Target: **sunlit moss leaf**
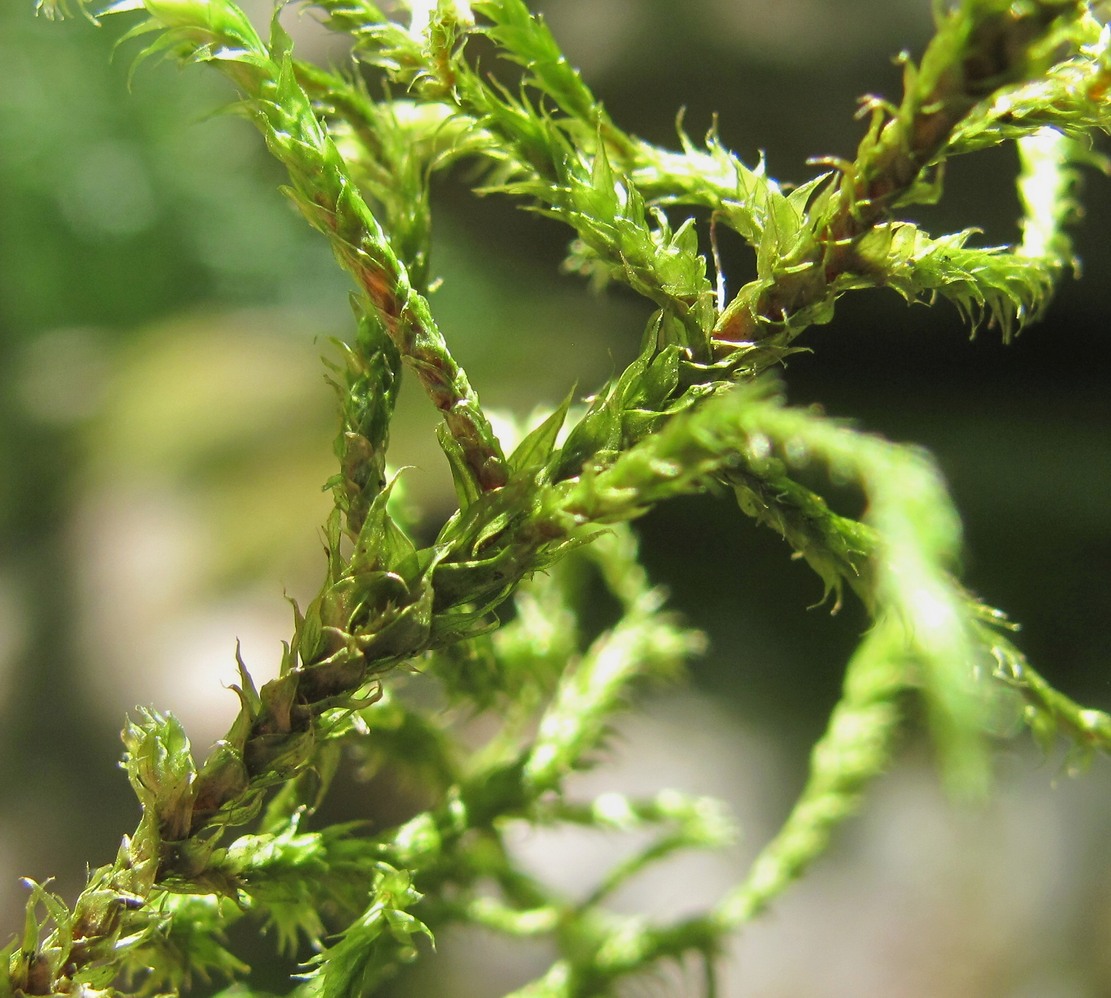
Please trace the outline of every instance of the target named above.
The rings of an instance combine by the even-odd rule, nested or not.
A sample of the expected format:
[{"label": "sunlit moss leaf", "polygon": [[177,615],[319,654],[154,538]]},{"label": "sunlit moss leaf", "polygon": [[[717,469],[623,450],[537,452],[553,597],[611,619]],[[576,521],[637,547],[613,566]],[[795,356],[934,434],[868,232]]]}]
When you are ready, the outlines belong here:
[{"label": "sunlit moss leaf", "polygon": [[1062,21],[1060,29],[1053,34],[1046,57],[1049,63],[1043,72],[1014,86],[1001,89],[964,119],[954,131],[947,148],[948,154],[959,154],[1029,135],[1048,125],[1072,137],[1083,138],[1095,131],[1106,132],[1111,124],[1111,105],[1107,93],[1108,72],[1111,67],[1111,35],[1098,10],[1085,5],[1079,16]]},{"label": "sunlit moss leaf", "polygon": [[319,983],[317,993],[326,998],[355,998],[372,993],[374,988],[393,975],[397,963],[409,963],[418,956],[417,939],[422,936],[431,942],[432,936],[428,928],[408,911],[422,897],[411,885],[409,874],[378,862],[371,892],[372,902],[359,918],[348,926],[333,943],[312,959],[304,976]]},{"label": "sunlit moss leaf", "polygon": [[1053,294],[1056,276],[1052,262],[1024,255],[1008,247],[976,248],[966,244],[977,232],[971,229],[933,240],[911,223],[893,223],[873,230],[860,244],[861,255],[883,269],[883,281],[909,300],[922,300],[936,294],[950,300],[975,327],[983,315],[999,328],[1005,341],[1028,322],[1036,319]]},{"label": "sunlit moss leaf", "polygon": [[[142,933],[140,939],[121,941],[120,951],[129,972],[136,979],[142,978],[151,993],[175,993],[199,984],[229,981],[246,974],[250,968],[227,948],[224,932],[243,914],[232,900],[211,895],[159,893],[151,900],[150,929]],[[105,993],[114,996],[121,993],[111,989]]]},{"label": "sunlit moss leaf", "polygon": [[389,510],[389,501],[393,486],[391,482],[378,494],[372,503],[356,542],[347,570],[351,575],[384,570],[394,572],[406,579],[415,578],[418,568],[416,547],[403,529],[397,523]]},{"label": "sunlit moss leaf", "polygon": [[1084,707],[1054,687],[1033,668],[1019,649],[998,630],[995,621],[983,623],[984,640],[990,643],[996,666],[996,677],[1021,693],[1025,703],[1022,719],[1047,757],[1055,747],[1058,739],[1063,738],[1070,744],[1070,760],[1089,760],[1096,751],[1111,755],[1111,715],[1103,711]]},{"label": "sunlit moss leaf", "polygon": [[482,488],[474,472],[468,465],[465,453],[457,441],[442,424],[437,430],[437,440],[448,462],[460,509],[465,509],[482,494]]},{"label": "sunlit moss leaf", "polygon": [[240,836],[220,856],[220,868],[234,879],[241,893],[241,904],[259,913],[277,932],[280,951],[293,956],[303,941],[320,947],[326,934],[324,918],[352,917],[365,902],[366,885],[361,876],[377,857],[377,849],[359,832],[364,831],[358,824],[335,824],[320,832],[300,831],[300,813],[296,813],[277,833]]},{"label": "sunlit moss leaf", "polygon": [[1016,143],[1020,164],[1017,188],[1023,209],[1022,239],[1016,253],[1029,260],[1040,260],[1047,271],[1059,272],[1067,268],[1080,269],[1073,255],[1071,238],[1066,227],[1077,218],[1079,210],[1075,195],[1079,184],[1078,166],[1087,163],[1107,171],[1109,163],[1098,154],[1053,128],[1046,128],[1020,138]]},{"label": "sunlit moss leaf", "polygon": [[164,715],[144,708],[138,712],[137,719],[129,722],[123,733],[125,749],[124,766],[131,784],[144,807],[157,816],[160,832],[167,840],[174,841],[187,837],[190,827],[196,770],[188,739],[179,721],[171,715]]},{"label": "sunlit moss leaf", "polygon": [[518,473],[534,472],[547,464],[555,448],[557,438],[562,428],[573,399],[573,393],[569,392],[560,405],[546,418],[523,438],[509,459],[511,468]]},{"label": "sunlit moss leaf", "polygon": [[49,993],[70,956],[74,942],[74,915],[61,897],[46,889],[46,885],[25,878],[22,883],[30,890],[26,904],[22,937],[16,950],[16,940],[12,941],[6,968],[5,981],[9,989],[19,995],[36,991]]},{"label": "sunlit moss leaf", "polygon": [[51,20],[59,20],[72,16],[75,10],[95,23],[97,23],[93,14],[90,10],[91,0],[35,0],[35,12]]},{"label": "sunlit moss leaf", "polygon": [[542,20],[533,15],[521,0],[473,0],[472,9],[489,20],[490,24],[481,28],[482,32],[496,42],[500,54],[524,66],[529,71],[531,83],[548,96],[567,114],[594,124],[606,120],[601,106],[563,54],[558,44]]}]

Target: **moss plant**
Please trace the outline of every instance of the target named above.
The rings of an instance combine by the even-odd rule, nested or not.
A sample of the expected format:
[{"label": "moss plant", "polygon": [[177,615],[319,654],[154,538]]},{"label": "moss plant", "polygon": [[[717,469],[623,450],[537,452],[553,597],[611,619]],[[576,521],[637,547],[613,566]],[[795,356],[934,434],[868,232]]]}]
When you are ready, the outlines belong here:
[{"label": "moss plant", "polygon": [[[935,33],[918,62],[904,56],[901,98],[864,100],[864,135],[852,160],[825,161],[812,181],[788,190],[710,137],[668,150],[638,139],[612,120],[524,0],[392,4],[331,0],[302,3],[352,44],[352,64],[342,72],[301,61],[276,14],[264,39],[231,0],[77,0],[73,5],[156,53],[222,73],[290,180],[284,190],[352,278],[353,331],[333,372],[341,413],[324,585],[295,615],[279,676],[258,688],[240,661],[239,713],[225,737],[200,761],[173,715],[140,709],[123,730],[125,769],[143,811],[138,825],[72,904],[32,881],[25,925],[3,951],[0,996],[176,994],[196,977],[239,980],[246,972],[222,932],[244,916],[272,929],[279,948],[316,950],[293,989],[298,996],[369,996],[406,961],[431,958],[425,941],[453,922],[552,941],[559,955],[548,971],[516,995],[595,998],[671,959],[704,960],[707,993],[714,993],[714,955],[812,863],[890,757],[908,697],[922,699],[945,781],[958,792],[982,793],[990,778],[987,735],[1004,697],[1014,700],[1039,741],[1067,738],[1078,757],[1111,748],[1111,718],[1049,687],[1012,643],[1006,618],[970,595],[956,579],[961,524],[930,456],[785,403],[775,371],[810,326],[829,322],[842,294],[887,286],[911,301],[945,299],[1009,337],[1040,314],[1073,258],[1067,233],[1078,163],[1098,163],[1089,139],[1111,127],[1111,32],[1083,0],[966,0],[935,4]],[[734,493],[741,513],[778,532],[821,578],[831,603],[859,599],[872,620],[846,667],[843,689],[793,810],[744,878],[707,911],[662,925],[608,911],[609,895],[645,867],[679,850],[726,843],[730,826],[715,803],[669,791],[644,800],[608,795],[584,806],[563,796],[567,776],[589,764],[639,681],[676,673],[702,640],[671,616],[639,563],[629,521],[673,497],[710,491]],[[620,282],[653,304],[638,357],[581,404],[572,395],[513,442],[499,438],[437,323],[431,301],[429,177],[464,159],[481,192],[511,198],[568,226],[572,267],[602,282]],[[943,196],[941,168],[947,159],[1013,141],[1019,149],[1023,235],[1017,246],[978,246],[972,230],[932,236],[904,215]],[[437,436],[455,482],[459,506],[423,548],[394,510],[386,461],[391,418],[401,377],[414,377],[442,417]],[[571,902],[518,866],[504,836],[517,824],[576,824],[651,834],[646,847],[612,871],[584,902]],[[345,748],[384,766],[420,763],[430,806],[398,827],[323,826],[313,817]],[[419,661],[422,683],[498,722],[480,751],[465,752],[438,714],[397,697],[390,677]],[[589,643],[580,640],[572,559],[590,561],[622,610],[618,621]],[[733,292],[701,249],[693,209],[751,246],[756,276]],[[837,515],[811,486],[816,468],[863,491],[867,505],[860,521]],[[37,0],[43,14],[62,15],[66,0]],[[500,626],[498,609],[512,600],[516,611]]]}]

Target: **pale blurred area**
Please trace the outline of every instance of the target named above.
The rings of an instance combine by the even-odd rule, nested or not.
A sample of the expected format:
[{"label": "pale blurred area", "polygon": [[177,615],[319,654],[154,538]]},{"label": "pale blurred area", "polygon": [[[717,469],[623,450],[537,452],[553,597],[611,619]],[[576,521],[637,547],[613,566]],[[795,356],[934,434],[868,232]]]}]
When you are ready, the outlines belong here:
[{"label": "pale blurred area", "polygon": [[[940,792],[934,769],[919,752],[911,752],[874,785],[859,818],[842,828],[827,856],[729,947],[721,962],[721,994],[737,998],[934,998],[1093,998],[1107,994],[1111,975],[1111,870],[1107,847],[1107,772],[1072,781],[1020,751],[1003,759],[997,796],[983,807],[957,808]],[[706,694],[689,692],[656,700],[624,724],[606,765],[577,781],[576,790],[586,798],[615,789],[648,796],[667,786],[720,798],[741,823],[738,847],[718,852],[687,854],[640,876],[616,897],[615,909],[664,922],[705,909],[742,877],[757,850],[773,835],[802,779],[794,754]],[[449,994],[454,998],[495,998],[543,972],[552,954],[471,931],[442,934],[437,941],[439,960],[418,965],[413,984],[393,992],[399,995]],[[574,897],[585,897],[607,870],[633,847],[628,838],[574,829],[561,832],[524,831],[516,844],[532,870]],[[629,985],[622,995],[701,996],[701,968],[668,966]],[[460,977],[444,989],[441,959],[460,964]]]},{"label": "pale blurred area", "polygon": [[[235,644],[258,682],[272,676],[292,627],[289,599],[310,600],[324,575],[322,538],[336,419],[322,359],[351,328],[346,282],[323,243],[275,191],[283,179],[247,122],[211,114],[231,97],[213,72],[145,66],[127,92],[128,51],[110,57],[119,28],[33,21],[30,0],[10,0],[0,8],[0,640],[0,941],[22,925],[23,875],[46,881],[72,900],[89,865],[109,862],[138,809],[117,765],[122,718],[140,704],[181,717],[200,755],[234,717]],[[1111,994],[1111,760],[1099,759],[1077,779],[1020,737],[1000,747],[998,795],[983,806],[959,807],[943,799],[926,750],[915,735],[813,872],[736,942],[725,960],[725,994],[739,998],[1097,998]],[[1080,249],[1088,279],[1065,288],[1052,319],[1004,350],[988,329],[971,345],[951,310],[912,310],[882,294],[846,303],[834,325],[814,332],[787,379],[794,397],[935,450],[967,518],[969,584],[1024,623],[1021,643],[1055,682],[1094,706],[1111,707],[1111,406],[1101,372],[1106,370],[1107,181],[1092,176]],[[577,782],[576,793],[652,793],[665,785],[723,798],[741,828],[738,846],[719,855],[694,855],[637,881],[619,897],[624,910],[667,919],[719,898],[781,821],[803,778],[806,754],[836,696],[841,665],[864,622],[805,608],[821,596],[816,579],[726,503],[702,501],[662,509],[641,525],[647,561],[692,623],[709,631],[711,652],[693,666],[692,688],[657,695],[623,721],[602,766]],[[898,86],[892,54],[920,47],[929,30],[929,3],[921,2],[554,0],[538,5],[615,118],[654,141],[673,142],[676,110],[697,139],[719,111],[722,137],[752,161],[764,147],[772,174],[801,181],[807,155],[852,153],[856,96]],[[625,294],[597,297],[557,270],[568,236],[557,226],[494,199],[464,199],[465,172],[436,186],[434,270],[445,279],[432,304],[454,350],[486,403],[520,416],[561,399],[574,383],[583,396],[633,356],[648,312]],[[389,994],[493,998],[544,969],[543,950],[446,933],[437,951]],[[412,505],[434,530],[454,501],[429,406],[407,383],[390,449]],[[517,845],[530,864],[574,892],[584,892],[629,843],[602,835],[525,834]],[[984,225],[993,241],[1011,239],[1010,159],[986,157],[985,167],[954,165],[954,222],[941,211],[931,225]],[[680,968],[641,983],[628,994],[698,995],[698,975]],[[338,58],[309,17],[284,16],[304,53]],[[726,243],[726,268],[743,281],[748,262]],[[270,5],[250,5],[262,24]]]}]

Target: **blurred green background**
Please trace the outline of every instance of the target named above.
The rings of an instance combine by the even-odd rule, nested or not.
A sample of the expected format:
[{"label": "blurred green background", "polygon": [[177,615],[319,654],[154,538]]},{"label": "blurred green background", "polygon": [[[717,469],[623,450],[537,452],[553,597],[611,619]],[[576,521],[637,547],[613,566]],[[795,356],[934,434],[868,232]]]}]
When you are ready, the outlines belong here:
[{"label": "blurred green background", "polygon": [[[348,329],[347,284],[325,246],[275,190],[283,180],[248,123],[217,112],[231,96],[215,73],[147,65],[128,90],[129,51],[111,55],[119,27],[37,21],[28,0],[0,4],[0,691],[0,939],[20,925],[21,876],[48,879],[72,898],[88,864],[108,861],[137,809],[117,764],[122,715],[142,703],[181,715],[200,751],[231,719],[235,639],[258,677],[274,671],[290,618],[282,594],[309,599],[323,573],[318,527],[327,512],[334,416],[319,357]],[[935,452],[966,520],[969,585],[1022,622],[1021,646],[1061,688],[1096,706],[1111,708],[1111,392],[1107,390],[1111,180],[1089,174],[1077,239],[1085,276],[1064,286],[1048,318],[1004,348],[992,329],[970,338],[951,307],[909,308],[891,293],[845,298],[832,325],[810,331],[785,375],[790,397]],[[974,812],[941,801],[923,748],[909,738],[905,756],[817,872],[737,944],[727,994],[742,996],[941,995],[1050,997],[1111,995],[1111,786],[1106,759],[1077,781],[1018,741],[1001,747],[999,798]],[[773,829],[802,780],[807,752],[837,694],[841,666],[864,622],[850,607],[834,618],[815,608],[820,584],[773,536],[743,520],[732,506],[707,499],[671,504],[640,523],[647,560],[687,618],[710,633],[712,651],[694,666],[692,691],[653,701],[584,789],[670,782],[729,798],[746,833],[737,854],[703,870],[711,899]],[[723,140],[752,162],[765,149],[772,176],[801,182],[811,155],[850,155],[860,132],[854,101],[865,92],[898,93],[897,51],[920,51],[931,30],[926,0],[693,0],[551,0],[537,5],[617,121],[646,138],[673,144],[678,109],[695,137],[717,120]],[[465,168],[436,184],[436,314],[485,403],[522,415],[578,386],[583,395],[633,357],[648,310],[621,292],[600,298],[557,270],[568,236],[559,226],[500,200],[468,197]],[[951,164],[946,202],[926,219],[935,232],[977,224],[991,243],[1014,239],[1013,153],[1006,149]],[[434,523],[453,501],[429,412],[411,389],[404,392],[391,460],[408,466],[411,497]],[[396,994],[493,995],[528,978],[508,952],[468,965],[469,946],[444,939],[437,960]],[[589,870],[583,842],[531,842],[521,848]],[[303,54],[335,56],[310,19],[287,15]],[[738,246],[723,245],[731,288],[746,279],[751,264]],[[670,874],[628,905],[666,905]]]}]

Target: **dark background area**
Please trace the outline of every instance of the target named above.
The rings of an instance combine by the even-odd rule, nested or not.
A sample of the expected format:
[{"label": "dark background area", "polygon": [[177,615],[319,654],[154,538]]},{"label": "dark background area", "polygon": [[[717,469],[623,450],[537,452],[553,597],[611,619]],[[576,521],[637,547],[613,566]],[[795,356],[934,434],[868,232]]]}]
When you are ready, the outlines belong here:
[{"label": "dark background area", "polygon": [[[267,672],[289,627],[282,593],[310,597],[321,573],[317,529],[328,509],[318,487],[330,475],[331,401],[317,357],[348,330],[346,283],[325,247],[275,191],[282,178],[248,123],[212,113],[231,97],[214,72],[146,66],[128,91],[129,52],[111,54],[121,26],[36,21],[23,0],[0,10],[0,630],[0,939],[20,925],[24,874],[73,897],[89,864],[107,862],[137,814],[117,761],[122,714],[142,702],[182,715],[200,752],[230,716],[234,640]],[[970,333],[951,306],[909,307],[893,293],[867,292],[843,298],[833,324],[808,331],[783,375],[790,398],[934,452],[965,519],[968,585],[1022,623],[1020,645],[1055,684],[1090,705],[1111,708],[1111,404],[1107,388],[1111,180],[1088,172],[1076,242],[1084,277],[1066,281],[1046,318],[1004,347],[996,329]],[[928,3],[611,0],[556,0],[538,5],[611,114],[632,133],[673,145],[677,110],[695,138],[716,122],[723,141],[752,163],[765,151],[771,176],[800,183],[812,174],[808,156],[851,155],[861,131],[855,100],[864,93],[898,94],[897,51],[920,52],[930,30]],[[736,726],[776,745],[784,787],[768,808],[784,807],[838,691],[842,666],[864,623],[852,607],[833,617],[819,607],[820,583],[780,542],[719,499],[673,502],[640,522],[646,560],[688,619],[711,635],[711,652],[693,667],[694,687]],[[568,238],[559,226],[496,198],[470,199],[464,170],[437,185],[435,267],[445,282],[432,305],[483,400],[525,416],[535,402],[557,402],[576,380],[583,394],[633,357],[648,310],[619,292],[600,299],[558,269]],[[1063,935],[1043,965],[992,990],[909,990],[905,994],[1032,995],[1030,980],[1064,981],[1054,996],[1109,993],[1108,932],[1074,925],[1080,905],[1111,930],[1111,874],[1096,852],[1079,852],[1091,893],[1047,900]],[[1014,152],[1006,148],[951,163],[945,200],[927,219],[933,233],[978,225],[990,244],[1015,239]],[[393,463],[414,465],[412,497],[434,519],[442,515],[450,488],[421,403],[410,390],[393,444]],[[1106,840],[1106,760],[1091,774],[1044,805],[1085,823],[1082,842]],[[836,974],[818,960],[811,990],[747,990],[739,970],[736,994],[839,994]],[[740,246],[723,243],[729,287],[747,280],[751,264]],[[308,19],[288,15],[307,53],[325,44]],[[881,787],[879,810],[903,791]],[[473,981],[450,994],[489,994]],[[1036,779],[1055,786],[1053,759]]]}]

